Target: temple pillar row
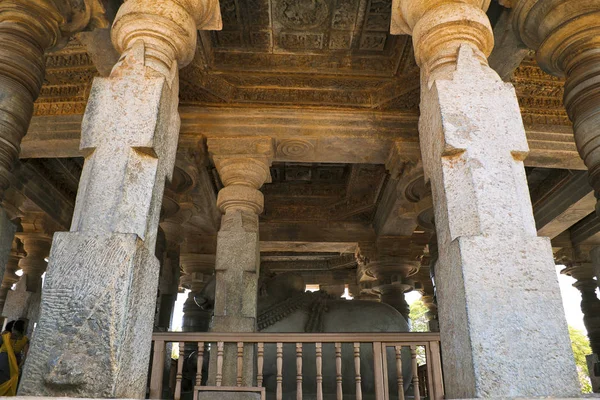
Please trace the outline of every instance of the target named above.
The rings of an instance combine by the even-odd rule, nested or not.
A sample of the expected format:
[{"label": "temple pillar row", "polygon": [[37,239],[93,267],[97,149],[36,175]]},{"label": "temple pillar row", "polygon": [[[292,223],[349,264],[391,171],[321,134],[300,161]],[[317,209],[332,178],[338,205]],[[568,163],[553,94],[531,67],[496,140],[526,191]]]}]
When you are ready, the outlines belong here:
[{"label": "temple pillar row", "polygon": [[423,2],[397,0],[394,4],[392,30],[412,35],[416,60],[421,69],[421,93],[419,129],[421,151],[426,181],[431,182],[439,253],[435,272],[446,394],[448,398],[563,396],[575,396],[580,392],[549,239],[537,237],[523,162],[529,150],[514,88],[503,81],[486,63],[493,46],[492,28],[485,12],[490,2],[477,0],[460,1],[438,0]]},{"label": "temple pillar row", "polygon": [[219,29],[221,25],[218,0],[128,0],[120,7],[111,30],[112,43],[121,56],[108,78],[95,78],[82,123],[81,148],[86,156],[78,190],[70,232],[60,232],[54,236],[39,322],[19,389],[20,395],[124,398],[144,398],[146,386],[160,265],[154,253],[165,182],[171,179],[174,167],[180,122],[178,111],[178,70],[189,63],[194,56],[198,29]]},{"label": "temple pillar row", "polygon": [[[254,332],[256,328],[256,321],[260,259],[258,215],[263,212],[264,198],[259,189],[263,184],[271,181],[270,168],[274,154],[274,146],[273,139],[269,137],[239,137],[208,139],[208,149],[224,186],[218,193],[217,206],[223,214],[220,229],[218,233],[215,265],[216,285],[213,323],[212,330],[216,332]],[[252,386],[254,368],[253,346],[249,345],[244,348],[244,384]],[[236,364],[232,362],[223,366],[223,386],[234,386],[236,382]],[[225,346],[225,360],[235,360],[236,346]],[[215,377],[209,377],[210,382]]]}]

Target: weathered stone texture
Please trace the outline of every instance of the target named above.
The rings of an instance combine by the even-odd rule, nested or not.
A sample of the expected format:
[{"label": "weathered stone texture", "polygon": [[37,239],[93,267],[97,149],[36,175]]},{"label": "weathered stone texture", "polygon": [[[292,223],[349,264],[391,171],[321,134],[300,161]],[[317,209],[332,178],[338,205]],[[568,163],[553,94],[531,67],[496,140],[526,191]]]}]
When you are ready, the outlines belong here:
[{"label": "weathered stone texture", "polygon": [[90,392],[99,397],[144,398],[147,375],[145,366],[149,363],[149,353],[148,339],[151,335],[154,310],[153,296],[156,292],[159,266],[155,257],[135,234],[99,234],[79,232],[63,232],[55,235],[43,296],[41,316],[20,387],[20,393],[42,395],[57,395],[77,397]]},{"label": "weathered stone texture", "polygon": [[470,46],[464,44],[460,50],[456,70],[448,79],[437,79],[422,97],[421,143],[426,174],[431,181],[433,194],[440,255],[436,268],[436,277],[447,395],[451,398],[477,397],[575,395],[579,392],[549,239],[537,238],[522,160],[526,156],[528,148],[514,90],[474,56]]}]

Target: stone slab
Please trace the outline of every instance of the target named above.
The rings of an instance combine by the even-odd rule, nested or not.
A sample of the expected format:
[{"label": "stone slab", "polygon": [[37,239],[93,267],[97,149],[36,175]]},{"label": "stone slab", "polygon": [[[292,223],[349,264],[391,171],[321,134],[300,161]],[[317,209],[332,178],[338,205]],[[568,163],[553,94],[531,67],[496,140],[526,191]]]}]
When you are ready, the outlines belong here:
[{"label": "stone slab", "polygon": [[70,395],[93,394],[99,397],[126,397],[141,398],[145,397],[159,268],[158,261],[135,234],[121,234],[101,235],[77,232],[64,232],[55,234],[43,292],[40,318],[20,384],[19,395]]}]

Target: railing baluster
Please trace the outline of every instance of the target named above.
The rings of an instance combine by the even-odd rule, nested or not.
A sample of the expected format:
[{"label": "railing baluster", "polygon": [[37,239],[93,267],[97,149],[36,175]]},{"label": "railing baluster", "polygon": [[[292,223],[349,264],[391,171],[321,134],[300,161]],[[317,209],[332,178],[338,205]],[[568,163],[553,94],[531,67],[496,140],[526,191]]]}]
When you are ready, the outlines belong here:
[{"label": "railing baluster", "polygon": [[317,385],[316,400],[323,400],[323,389],[322,385],[323,381],[322,368],[322,343],[316,343],[316,383]]},{"label": "railing baluster", "polygon": [[342,383],[342,368],[341,349],[341,345],[340,341],[335,343],[336,365],[336,388],[337,400],[343,400]]},{"label": "railing baluster", "polygon": [[432,370],[432,375],[429,380],[432,380],[434,390],[429,399],[439,400],[444,398],[444,391],[442,373],[440,354],[439,341],[430,341],[430,350],[431,358],[427,362],[431,364]]},{"label": "railing baluster", "polygon": [[296,396],[297,400],[302,400],[303,395],[302,388],[302,383],[303,379],[302,372],[302,363],[303,343],[296,343],[296,373],[297,371],[296,380],[297,391]]},{"label": "railing baluster", "polygon": [[197,369],[195,386],[199,387],[200,386],[202,385],[202,372],[204,357],[204,342],[198,342],[197,346]]},{"label": "railing baluster", "polygon": [[258,348],[257,353],[257,386],[262,388],[263,384],[263,378],[264,356],[264,343],[258,343],[257,348]]},{"label": "railing baluster", "polygon": [[150,399],[162,399],[163,397],[162,390],[163,376],[165,360],[165,340],[155,340],[154,343],[153,357],[151,377],[150,388]]},{"label": "railing baluster", "polygon": [[404,386],[403,375],[401,354],[402,350],[402,346],[395,346],[395,353],[396,363],[397,375],[398,397],[399,400],[404,400]]},{"label": "railing baluster", "polygon": [[174,400],[180,400],[181,396],[182,375],[184,358],[184,354],[185,342],[179,342],[179,355],[177,365],[176,383],[175,387]]},{"label": "railing baluster", "polygon": [[276,363],[277,367],[277,372],[276,379],[277,383],[276,394],[276,400],[282,400],[283,396],[283,390],[282,386],[283,380],[282,372],[283,362],[283,343],[278,342],[276,345],[277,349]]},{"label": "railing baluster", "polygon": [[356,392],[356,400],[362,400],[361,374],[360,367],[360,343],[355,341],[354,346],[354,362],[355,370]]},{"label": "railing baluster", "polygon": [[373,363],[375,398],[377,400],[381,400],[389,398],[386,394],[387,380],[384,378],[387,370],[385,353],[385,345],[380,342],[373,342]]},{"label": "railing baluster", "polygon": [[242,387],[243,367],[244,344],[244,342],[238,342],[237,345],[237,376],[236,383],[237,387]]},{"label": "railing baluster", "polygon": [[220,387],[222,385],[223,373],[223,362],[224,346],[224,342],[220,341],[218,342],[217,343],[217,365],[216,382],[216,386]]},{"label": "railing baluster", "polygon": [[420,400],[419,382],[418,375],[418,368],[417,361],[416,346],[415,345],[411,345],[410,347],[412,363],[412,382],[413,386],[414,398],[416,400]]}]

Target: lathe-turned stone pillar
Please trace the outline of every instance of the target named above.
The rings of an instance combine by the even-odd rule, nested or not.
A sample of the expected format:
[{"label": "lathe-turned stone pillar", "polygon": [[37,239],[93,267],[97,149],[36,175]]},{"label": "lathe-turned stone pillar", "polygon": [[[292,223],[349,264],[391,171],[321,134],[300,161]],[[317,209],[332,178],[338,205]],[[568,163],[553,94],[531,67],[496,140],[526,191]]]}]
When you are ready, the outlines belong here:
[{"label": "lathe-turned stone pillar", "polygon": [[[592,351],[592,354],[586,355],[587,362],[592,388],[594,392],[600,392],[600,376],[597,376],[595,372],[600,369],[599,356],[600,358],[600,301],[596,295],[596,291],[598,287],[598,282],[594,277],[595,275],[592,263],[586,262],[579,262],[568,266],[560,273],[570,276],[577,281],[572,285],[581,292],[582,299],[581,304],[581,310],[583,314],[583,320]],[[594,256],[591,257],[593,262]]]},{"label": "lathe-turned stone pillar", "polygon": [[86,155],[70,232],[57,233],[54,238],[42,304],[41,315],[18,392],[22,395],[123,398],[141,398],[145,396],[158,280],[159,264],[154,254],[160,209],[166,180],[170,179],[174,166],[180,121],[178,113],[178,69],[189,63],[194,56],[198,29],[220,28],[219,6],[217,0],[129,0],[120,7],[111,31],[114,47],[123,55],[108,78],[95,78],[82,124],[81,148]]},{"label": "lathe-turned stone pillar", "polygon": [[431,181],[439,254],[435,272],[446,394],[448,398],[563,396],[578,396],[579,387],[549,239],[537,237],[523,162],[529,150],[514,88],[503,81],[488,65],[486,58],[493,48],[493,34],[485,12],[490,0],[437,0],[422,2],[407,0],[394,0],[392,31],[412,34],[416,60],[421,68],[420,143],[426,180]]},{"label": "lathe-turned stone pillar", "polygon": [[214,273],[215,265],[215,254],[207,254],[185,253],[180,256],[181,263],[184,273],[180,278],[181,286],[189,290],[188,297],[183,307],[183,319],[182,330],[185,332],[208,332],[212,316],[212,310],[204,310],[195,303],[194,298],[204,287],[206,283]]},{"label": "lathe-turned stone pillar", "polygon": [[30,335],[33,331],[34,325],[39,321],[40,306],[42,291],[42,275],[46,272],[47,262],[46,260],[50,252],[51,240],[51,235],[40,232],[25,232],[16,234],[21,241],[26,255],[19,260],[18,267],[23,273],[14,291],[9,291],[5,305],[5,316],[10,320],[23,319],[27,320],[26,334]]},{"label": "lathe-turned stone pillar", "polygon": [[360,242],[357,247],[355,255],[357,263],[357,269],[356,280],[357,284],[349,287],[349,291],[352,297],[357,300],[380,302],[380,294],[374,291],[377,281],[375,277],[371,275],[371,271],[368,269],[368,265],[376,256],[376,246],[375,242]]},{"label": "lathe-turned stone pillar", "polygon": [[364,267],[364,274],[376,279],[372,284],[374,293],[380,295],[380,301],[393,307],[401,313],[408,322],[410,310],[404,294],[414,289],[414,282],[410,277],[418,271],[420,263],[412,252],[413,248],[410,237],[401,237],[391,236],[389,237],[378,237],[374,248],[367,249],[364,244],[359,243],[359,247],[367,260]]},{"label": "lathe-turned stone pillar", "polygon": [[591,263],[574,263],[561,271],[561,273],[570,276],[577,281],[572,285],[579,290],[582,296],[581,307],[584,323],[593,353],[600,354],[600,301],[597,297],[596,292],[599,283],[594,279],[594,272]]},{"label": "lathe-turned stone pillar", "polygon": [[536,57],[539,65],[546,72],[553,75],[566,78],[564,89],[564,103],[569,117],[572,121],[576,144],[581,157],[588,168],[589,181],[595,192],[596,198],[600,198],[600,13],[600,2],[596,0],[515,0],[513,24],[516,34],[530,48],[536,50]]},{"label": "lathe-turned stone pillar", "polygon": [[19,269],[19,262],[25,255],[21,241],[17,239],[13,241],[13,245],[10,253],[2,281],[0,287],[0,310],[2,310],[2,316],[4,316],[4,306],[6,302],[7,296],[13,285],[17,283],[21,278],[16,273]]},{"label": "lathe-turned stone pillar", "polygon": [[0,199],[10,184],[9,174],[19,156],[21,140],[26,133],[33,113],[33,105],[39,94],[44,79],[45,69],[44,52],[66,41],[70,34],[79,31],[89,25],[93,27],[105,27],[109,25],[102,15],[102,7],[98,0],[87,0],[75,2],[63,0],[1,0],[0,5],[0,42],[2,46],[0,57],[0,100]]},{"label": "lathe-turned stone pillar", "polygon": [[[257,295],[260,260],[258,216],[263,211],[264,197],[258,189],[265,183],[271,181],[270,167],[274,153],[273,142],[270,137],[241,137],[208,139],[208,149],[218,171],[224,187],[218,192],[217,205],[223,214],[221,225],[218,235],[215,265],[216,281],[216,295],[212,331],[217,332],[252,332],[256,330]],[[223,378],[223,386],[236,386],[235,346],[229,346],[225,350],[225,360],[232,360],[224,365]],[[244,350],[244,385],[252,385],[254,368],[253,346],[246,346]]]},{"label": "lathe-turned stone pillar", "polygon": [[[9,218],[6,212],[0,208],[0,276],[3,276],[2,284],[0,290],[0,311],[3,310],[3,305],[7,294],[13,283],[15,283],[14,278],[15,277],[14,273],[15,269],[11,274],[9,266],[13,254],[14,240],[14,235],[16,230],[16,226]],[[15,264],[10,264],[11,268]],[[1,125],[1,117],[0,119],[0,127]],[[0,104],[2,101],[0,98]]]},{"label": "lathe-turned stone pillar", "polygon": [[156,310],[154,325],[155,331],[168,331],[171,326],[175,303],[178,295],[180,274],[180,245],[182,237],[171,231],[167,235],[162,228],[169,225],[163,222],[159,228],[155,252],[160,264],[160,269]]}]

